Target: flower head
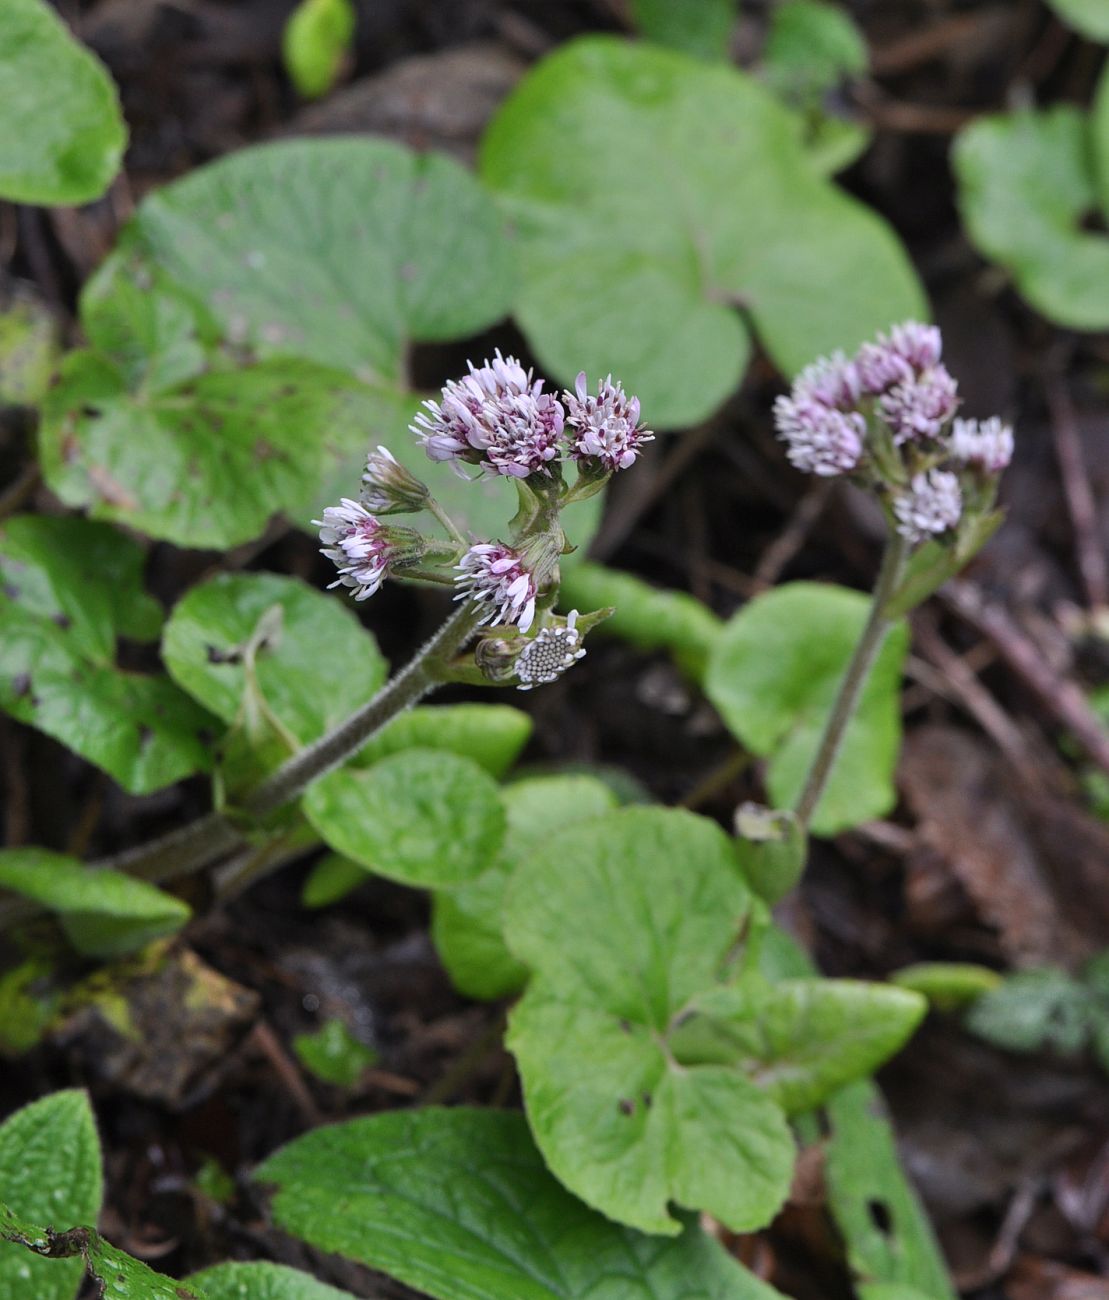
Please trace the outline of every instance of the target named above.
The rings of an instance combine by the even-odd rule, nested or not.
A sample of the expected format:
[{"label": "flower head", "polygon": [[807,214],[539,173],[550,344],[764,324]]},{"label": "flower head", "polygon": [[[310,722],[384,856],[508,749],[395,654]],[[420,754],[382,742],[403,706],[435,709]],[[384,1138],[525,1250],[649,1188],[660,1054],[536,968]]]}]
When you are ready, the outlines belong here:
[{"label": "flower head", "polygon": [[866,430],[865,418],[857,412],[843,412],[832,408],[811,397],[781,397],[775,401],[774,416],[779,436],[787,445],[787,456],[796,469],[821,476],[831,476],[848,473],[856,467],[862,455]]},{"label": "flower head", "polygon": [[897,522],[897,531],[911,543],[916,544],[954,528],[959,522],[962,510],[962,495],[957,476],[945,470],[933,469],[913,477],[908,491],[894,498],[893,509]]},{"label": "flower head", "polygon": [[653,433],[640,422],[640,404],[638,398],[627,396],[619,382],[613,382],[611,374],[599,383],[597,397],[588,394],[585,371],[578,374],[573,392],[566,390],[563,395],[567,412],[566,422],[569,432],[570,455],[577,461],[597,460],[608,473],[630,467],[636,459],[642,444],[653,439]]},{"label": "flower head", "polygon": [[422,509],[429,495],[428,488],[395,459],[386,447],[381,446],[369,454],[362,478],[360,501],[367,510],[380,514],[414,512]]},{"label": "flower head", "polygon": [[996,416],[980,422],[974,419],[956,419],[953,424],[950,443],[950,455],[953,460],[984,471],[989,474],[998,474],[1007,467],[1012,457],[1014,446],[1013,430]]},{"label": "flower head", "polygon": [[527,632],[534,620],[537,585],[534,575],[528,568],[521,553],[501,542],[475,544],[463,557],[457,568],[456,584],[459,588],[457,599],[469,598],[475,601],[487,603],[490,607],[481,622],[491,624],[516,624],[522,632]]},{"label": "flower head", "polygon": [[576,628],[578,610],[572,610],[562,625],[552,625],[541,628],[534,638],[527,641],[516,657],[514,667],[520,690],[529,690],[540,684],[553,682],[586,654],[582,641],[582,635]]},{"label": "flower head", "polygon": [[478,367],[469,362],[469,374],[442,387],[441,401],[427,400],[411,427],[433,461],[465,460],[506,476],[523,477],[543,469],[557,454],[566,414],[556,396],[543,393],[543,380],[535,381],[513,356],[503,357],[498,349],[493,360]]},{"label": "flower head", "polygon": [[860,382],[857,367],[854,361],[848,360],[842,352],[836,352],[830,356],[820,358],[802,370],[794,382],[791,396],[798,401],[811,400],[824,406],[847,412],[857,404],[860,394]]},{"label": "flower head", "polygon": [[905,383],[939,364],[942,351],[942,337],[937,327],[913,321],[907,321],[892,328],[888,335],[879,335],[876,341],[863,344],[855,359],[862,392],[871,395],[878,395],[899,384]]},{"label": "flower head", "polygon": [[936,438],[958,408],[957,383],[943,365],[935,365],[916,376],[896,384],[879,399],[877,409],[880,416],[894,434],[894,441],[898,445],[910,440]]},{"label": "flower head", "polygon": [[336,564],[339,576],[329,587],[344,585],[352,588],[355,600],[362,600],[377,592],[388,574],[390,563],[394,557],[394,547],[391,539],[380,521],[360,504],[344,498],[339,506],[326,507],[323,519],[313,521],[320,529],[320,539],[323,543],[322,552]]}]

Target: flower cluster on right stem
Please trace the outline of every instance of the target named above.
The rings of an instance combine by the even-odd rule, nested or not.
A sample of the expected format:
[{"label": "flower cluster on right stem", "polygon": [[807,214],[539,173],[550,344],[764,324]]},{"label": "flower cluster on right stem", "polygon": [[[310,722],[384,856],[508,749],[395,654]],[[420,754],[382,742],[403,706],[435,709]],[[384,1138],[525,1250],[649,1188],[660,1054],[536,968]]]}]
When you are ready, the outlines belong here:
[{"label": "flower cluster on right stem", "polygon": [[942,362],[942,339],[938,327],[909,321],[864,344],[852,358],[840,352],[812,363],[797,377],[789,395],[777,398],[774,410],[775,425],[791,462],[802,471],[824,477],[847,476],[877,492],[885,505],[893,527],[913,546],[931,539],[952,539],[965,519],[982,516],[993,506],[998,477],[1013,455],[1013,429],[996,417],[983,421],[956,418],[959,402],[956,382]]}]

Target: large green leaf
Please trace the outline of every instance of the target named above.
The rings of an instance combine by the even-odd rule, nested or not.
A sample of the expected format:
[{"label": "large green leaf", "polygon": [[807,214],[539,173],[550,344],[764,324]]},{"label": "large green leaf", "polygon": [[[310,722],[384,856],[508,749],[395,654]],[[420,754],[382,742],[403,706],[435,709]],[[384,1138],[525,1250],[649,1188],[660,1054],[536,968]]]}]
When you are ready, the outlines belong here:
[{"label": "large green leaf", "polygon": [[[1103,213],[1109,213],[1109,60],[1103,68],[1091,110],[1090,118],[1091,146],[1095,180]],[[1109,15],[1109,5],[1105,12]]]},{"label": "large green leaf", "polygon": [[741,1068],[792,1114],[813,1109],[844,1083],[868,1074],[900,1048],[923,1017],[928,1004],[921,995],[897,987],[846,980],[801,979],[766,985],[718,987],[692,1001],[689,1019],[672,1033],[669,1046],[678,1062],[732,1064]]},{"label": "large green leaf", "polygon": [[15,717],[51,735],[106,771],[132,793],[148,793],[210,765],[207,743],[214,720],[164,677],[126,672],[116,668],[116,637],[149,642],[157,636],[162,617],[160,606],[142,591],[143,549],[108,526],[74,518],[19,516],[6,521],[0,533],[0,616],[5,631],[0,641],[0,706]]},{"label": "large green leaf", "polygon": [[559,775],[530,778],[511,784],[501,793],[507,816],[507,831],[499,858],[491,868],[473,882],[434,894],[432,934],[437,950],[455,986],[471,997],[493,999],[517,991],[526,980],[526,969],[509,953],[503,934],[502,914],[504,891],[515,868],[531,854],[541,848],[548,837],[567,826],[587,821],[613,809],[618,801],[610,787],[595,777],[584,775]]},{"label": "large green leaf", "polygon": [[519,232],[522,285],[515,313],[544,365],[568,382],[582,367],[593,377],[611,371],[641,398],[646,418],[661,425],[687,425],[708,416],[739,383],[750,348],[748,332],[736,309],[741,306],[774,362],[793,373],[821,352],[853,347],[897,319],[924,314],[923,295],[904,251],[884,221],[817,175],[799,137],[796,121],[760,84],[729,67],[701,64],[675,52],[594,36],[561,47],[528,75],[493,120],[482,146],[481,171]]},{"label": "large green leaf", "polygon": [[548,1173],[521,1116],[504,1112],[433,1108],[410,1112],[388,1112],[313,1131],[273,1154],[256,1172],[257,1181],[277,1186],[272,1212],[278,1225],[321,1250],[342,1254],[395,1277],[439,1300],[727,1300],[782,1300],[778,1293],[749,1274],[691,1222],[672,1241],[648,1237],[613,1224],[567,1193]]},{"label": "large green leaf", "polygon": [[59,914],[69,938],[81,952],[100,957],[113,957],[138,949],[155,938],[177,931],[192,915],[187,904],[144,881],[113,870],[91,870],[74,859],[42,849],[20,848],[0,851],[0,888],[15,892]]},{"label": "large green leaf", "polygon": [[505,932],[515,954],[535,972],[511,1018],[508,1042],[518,1061],[530,1125],[551,1170],[576,1195],[614,1219],[649,1232],[672,1234],[681,1230],[668,1204],[707,1211],[737,1231],[759,1228],[773,1218],[788,1190],[795,1148],[781,1108],[739,1069],[715,1064],[684,1066],[676,1061],[666,1042],[694,998],[737,972],[747,952],[753,900],[739,872],[732,843],[715,823],[680,811],[631,808],[570,828],[519,864],[506,897]]},{"label": "large green leaf", "polygon": [[[0,1186],[4,1200],[19,1217],[34,1223],[67,1227],[75,1223],[95,1223],[101,1205],[102,1175],[99,1141],[86,1093],[66,1090],[40,1099],[18,1111],[0,1125]],[[53,1261],[34,1257],[20,1245],[0,1240],[0,1300],[73,1300],[83,1271],[80,1261]]]},{"label": "large green leaf", "polygon": [[0,9],[0,102],[3,106],[4,127],[0,137],[0,197],[22,203],[43,204],[75,204],[90,201],[104,192],[119,169],[127,137],[114,85],[99,60],[75,41],[53,8],[43,0],[5,0]]},{"label": "large green leaf", "polygon": [[372,871],[407,884],[431,887],[450,887],[477,878],[499,852],[505,829],[505,816],[495,781],[475,763],[445,750],[411,748],[385,758],[370,768],[347,768],[335,772],[310,786],[303,800],[304,811],[316,831],[336,851]]},{"label": "large green leaf", "polygon": [[67,503],[183,546],[223,548],[259,535],[272,515],[282,512],[303,525],[329,503],[325,495],[338,465],[345,466],[349,490],[355,489],[368,438],[393,430],[399,399],[391,393],[358,383],[346,373],[303,360],[268,361],[234,370],[211,370],[159,388],[129,382],[120,366],[100,354],[85,351],[69,355],[44,407],[41,446],[42,467],[51,487]]},{"label": "large green leaf", "polygon": [[[831,586],[798,581],[753,599],[730,620],[714,648],[705,682],[706,692],[740,742],[759,757],[768,757],[767,782],[771,797],[779,808],[791,806],[799,794],[846,667],[867,618],[869,602],[862,594]],[[893,778],[901,737],[898,697],[901,668],[908,645],[907,628],[898,623],[887,634],[810,825],[814,833],[828,835],[886,813],[896,800]]]},{"label": "large green leaf", "polygon": [[959,184],[959,203],[968,232],[978,249],[1010,271],[1023,297],[1051,320],[1083,331],[1109,328],[1109,237],[1083,229],[1083,220],[1098,208],[1088,121],[1079,109],[1065,104],[1041,111],[1023,110],[1015,113],[978,118],[958,135],[951,158]]},{"label": "large green leaf", "polygon": [[372,698],[384,681],[388,669],[373,637],[363,628],[349,603],[314,589],[294,578],[266,573],[222,574],[190,590],[174,609],[163,636],[163,654],[171,676],[185,690],[226,723],[243,723],[249,709],[264,710],[291,739],[303,745],[315,740]]},{"label": "large green leaf", "polygon": [[204,1300],[351,1300],[350,1293],[319,1282],[308,1274],[292,1268],[267,1262],[225,1263],[192,1275],[187,1281],[188,1287],[200,1289]]},{"label": "large green leaf", "polygon": [[[869,1285],[884,1283],[918,1288],[923,1300],[955,1300],[955,1294],[926,1214],[901,1168],[892,1129],[879,1091],[868,1081],[858,1081],[841,1090],[826,1107],[832,1135],[826,1147],[825,1173],[830,1208],[847,1245],[849,1263],[860,1282]],[[883,1296],[881,1290],[870,1292],[863,1288],[862,1295]]]},{"label": "large green leaf", "polygon": [[123,236],[123,247],[156,265],[203,300],[229,340],[261,357],[296,356],[349,370],[365,380],[402,384],[405,350],[409,342],[444,340],[475,333],[507,313],[512,290],[511,256],[497,212],[478,183],[460,165],[441,155],[418,153],[376,137],[290,140],[242,150],[196,171],[147,197]]}]

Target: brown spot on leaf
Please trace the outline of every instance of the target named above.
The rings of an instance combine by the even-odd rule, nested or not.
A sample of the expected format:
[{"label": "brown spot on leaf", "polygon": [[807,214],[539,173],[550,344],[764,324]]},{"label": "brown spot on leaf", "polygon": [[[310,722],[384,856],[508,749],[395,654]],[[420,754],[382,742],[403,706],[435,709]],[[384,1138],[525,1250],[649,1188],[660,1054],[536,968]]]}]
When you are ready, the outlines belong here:
[{"label": "brown spot on leaf", "polygon": [[635,1103],[633,1099],[623,1098],[618,1101],[618,1109],[621,1114],[625,1116],[630,1116],[634,1113],[635,1107]]}]

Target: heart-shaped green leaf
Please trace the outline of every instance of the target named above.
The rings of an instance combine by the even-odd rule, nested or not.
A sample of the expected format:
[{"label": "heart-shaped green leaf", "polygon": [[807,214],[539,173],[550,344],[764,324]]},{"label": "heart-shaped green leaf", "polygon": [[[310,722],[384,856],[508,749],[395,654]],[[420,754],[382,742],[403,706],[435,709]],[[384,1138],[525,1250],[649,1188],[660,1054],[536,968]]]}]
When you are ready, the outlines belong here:
[{"label": "heart-shaped green leaf", "polygon": [[791,113],[757,82],[729,67],[701,64],[673,51],[596,36],[564,45],[529,74],[494,118],[483,143],[480,169],[518,233],[522,282],[515,313],[541,360],[567,383],[583,367],[593,377],[611,372],[641,398],[646,419],[662,425],[688,425],[708,416],[739,383],[750,348],[748,331],[736,309],[741,307],[774,362],[790,373],[834,348],[851,348],[892,322],[924,313],[923,295],[904,251],[884,221],[816,174]]},{"label": "heart-shaped green leaf", "polygon": [[[51,1094],[15,1112],[0,1127],[0,1184],[4,1199],[18,1217],[36,1224],[68,1225],[95,1222],[101,1206],[102,1174],[99,1142],[87,1094],[74,1090]],[[23,1246],[0,1239],[0,1299],[9,1300],[73,1300],[84,1268],[78,1260],[54,1261],[35,1257]]]},{"label": "heart-shaped green leaf", "polygon": [[238,151],[146,197],[124,235],[123,247],[176,280],[206,305],[228,341],[261,357],[294,356],[349,370],[367,382],[403,383],[405,347],[412,341],[448,340],[477,332],[507,313],[512,289],[511,257],[499,217],[483,189],[463,167],[443,155],[416,153],[382,138],[294,139]]},{"label": "heart-shaped green leaf", "polygon": [[73,518],[20,516],[7,520],[0,531],[0,618],[5,630],[0,642],[0,708],[54,737],[106,771],[133,794],[155,790],[211,765],[208,750],[214,720],[164,677],[122,671],[115,666],[117,637],[148,642],[156,637],[163,617],[160,606],[142,590],[143,551],[137,544],[106,525]]},{"label": "heart-shaped green leaf", "polygon": [[567,1193],[549,1174],[519,1114],[461,1108],[383,1113],[312,1131],[275,1153],[255,1172],[258,1182],[277,1186],[272,1212],[279,1226],[324,1251],[342,1254],[386,1273],[438,1300],[728,1300],[783,1300],[780,1294],[748,1273],[692,1222],[672,1241],[644,1236],[612,1223]]},{"label": "heart-shaped green leaf", "polygon": [[304,525],[328,503],[325,492],[341,464],[351,491],[356,486],[368,436],[380,438],[397,427],[399,397],[354,381],[347,373],[304,361],[268,361],[235,370],[210,370],[160,389],[130,384],[116,363],[93,352],[77,352],[68,357],[44,407],[41,446],[42,468],[51,486],[65,502],[183,546],[223,548],[258,536],[272,515],[283,513]]},{"label": "heart-shaped green leaf", "polygon": [[314,589],[293,578],[267,573],[223,574],[192,588],[173,610],[163,635],[163,655],[172,678],[226,724],[241,723],[249,684],[257,691],[255,706],[267,710],[280,729],[301,745],[309,744],[371,699],[385,680],[387,667],[373,637],[363,628],[349,603]]},{"label": "heart-shaped green leaf", "polygon": [[582,1199],[611,1217],[645,1231],[670,1234],[681,1231],[667,1205],[705,1210],[738,1231],[768,1223],[786,1196],[793,1164],[794,1143],[780,1107],[740,1070],[716,1064],[685,1066],[676,1060],[667,1043],[694,998],[737,973],[746,956],[754,903],[738,869],[732,842],[714,823],[678,810],[632,808],[566,830],[520,864],[508,888],[504,929],[513,950],[535,973],[512,1017],[508,1041],[520,1068],[529,1123],[552,1172]]},{"label": "heart-shaped green leaf", "polygon": [[42,0],[5,0],[0,9],[0,102],[4,107],[4,129],[0,137],[0,197],[21,203],[70,205],[87,202],[103,194],[119,169],[127,137],[115,87],[103,66],[93,54],[75,41],[53,8]]},{"label": "heart-shaped green leaf", "polygon": [[978,249],[1010,271],[1022,295],[1049,319],[1080,330],[1099,330],[1109,327],[1109,236],[1082,229],[1084,219],[1099,208],[1095,174],[1091,164],[1090,125],[1082,111],[1070,105],[1057,105],[1049,109],[978,118],[958,135],[951,158],[959,185],[959,201],[965,226]]},{"label": "heart-shaped green leaf", "polygon": [[[714,648],[705,682],[705,690],[738,740],[754,754],[769,758],[767,785],[776,807],[791,807],[799,794],[850,657],[867,619],[869,603],[862,594],[829,585],[798,582],[784,586],[749,601],[728,623]],[[899,623],[887,633],[811,823],[812,832],[827,836],[887,812],[895,800],[893,777],[901,736],[898,696],[901,668],[908,645],[907,628]]]},{"label": "heart-shaped green leaf", "polygon": [[382,759],[370,768],[342,768],[310,786],[303,800],[304,813],[319,834],[335,851],[377,873],[407,884],[429,887],[450,887],[475,879],[493,861],[500,848],[505,829],[505,816],[495,781],[474,762],[446,751],[412,748]]}]

